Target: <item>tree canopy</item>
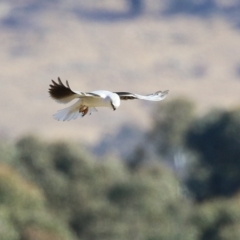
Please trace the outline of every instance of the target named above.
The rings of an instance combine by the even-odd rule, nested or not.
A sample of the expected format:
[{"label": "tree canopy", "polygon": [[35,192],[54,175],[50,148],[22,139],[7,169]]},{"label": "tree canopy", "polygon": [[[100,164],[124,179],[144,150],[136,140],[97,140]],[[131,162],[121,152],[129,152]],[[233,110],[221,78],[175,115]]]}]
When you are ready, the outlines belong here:
[{"label": "tree canopy", "polygon": [[[146,136],[148,144],[144,145],[139,145],[132,157],[136,165],[109,157],[98,159],[80,144],[72,142],[47,142],[35,136],[24,136],[14,143],[0,142],[0,215],[1,221],[0,238],[4,240],[88,240],[92,239],[107,240],[135,239],[152,240],[158,239],[171,240],[179,239],[188,240],[228,240],[240,238],[240,233],[238,227],[240,223],[239,198],[240,177],[239,173],[240,167],[240,109],[230,111],[222,110],[213,110],[204,116],[199,117],[195,114],[193,105],[190,101],[183,99],[176,99],[160,106],[153,117],[154,121],[152,128]],[[183,170],[180,175],[176,166],[179,151],[184,159]]]}]

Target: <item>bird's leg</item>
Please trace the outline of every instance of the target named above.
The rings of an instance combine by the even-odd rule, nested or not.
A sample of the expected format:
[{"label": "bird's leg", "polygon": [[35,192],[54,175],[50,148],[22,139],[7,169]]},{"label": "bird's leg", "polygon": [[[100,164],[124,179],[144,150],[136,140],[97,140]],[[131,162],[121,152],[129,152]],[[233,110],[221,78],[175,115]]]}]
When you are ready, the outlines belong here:
[{"label": "bird's leg", "polygon": [[89,108],[86,106],[82,106],[79,108],[79,112],[83,113],[82,114],[82,116],[85,116],[88,112]]}]

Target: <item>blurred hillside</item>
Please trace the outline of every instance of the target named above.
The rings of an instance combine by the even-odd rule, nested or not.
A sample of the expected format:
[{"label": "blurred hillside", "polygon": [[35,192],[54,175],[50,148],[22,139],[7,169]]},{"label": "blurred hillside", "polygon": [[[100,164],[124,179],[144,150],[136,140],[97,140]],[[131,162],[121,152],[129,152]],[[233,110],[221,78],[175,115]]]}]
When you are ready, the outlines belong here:
[{"label": "blurred hillside", "polygon": [[125,0],[113,1],[109,0],[95,1],[67,1],[54,0],[50,1],[14,0],[7,1],[1,0],[0,5],[0,75],[1,79],[0,98],[1,117],[0,122],[0,133],[2,137],[8,138],[17,137],[26,132],[35,132],[42,135],[46,138],[74,139],[90,143],[95,143],[105,135],[113,134],[122,126],[134,123],[136,128],[145,131],[151,128],[152,122],[150,113],[158,104],[138,101],[126,102],[114,113],[108,110],[100,109],[98,113],[88,117],[67,123],[57,122],[52,119],[52,114],[64,107],[52,101],[48,95],[47,90],[51,79],[55,79],[59,76],[64,80],[68,79],[73,89],[88,91],[99,89],[108,89],[114,91],[130,91],[138,93],[149,93],[156,90],[170,89],[170,95],[165,101],[181,96],[189,98],[196,102],[196,106],[200,113],[216,106],[231,108],[239,104],[240,80],[240,66],[239,1],[225,1],[215,0],[195,1],[187,0],[157,1]]}]

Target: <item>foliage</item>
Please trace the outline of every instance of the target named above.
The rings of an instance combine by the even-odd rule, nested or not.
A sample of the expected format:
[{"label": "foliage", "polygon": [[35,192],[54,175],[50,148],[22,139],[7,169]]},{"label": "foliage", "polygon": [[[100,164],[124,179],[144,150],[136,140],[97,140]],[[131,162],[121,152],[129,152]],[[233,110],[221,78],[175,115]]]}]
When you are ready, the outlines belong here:
[{"label": "foliage", "polygon": [[217,199],[213,201],[206,202],[198,206],[198,207],[192,216],[192,220],[197,227],[198,225],[200,236],[199,234],[199,239],[204,240],[212,239],[217,240],[232,240],[240,238],[239,225],[240,224],[239,195],[234,198],[230,199]]},{"label": "foliage", "polygon": [[[84,147],[76,143],[68,142],[45,142],[34,136],[27,136],[20,139],[14,144],[0,143],[0,162],[0,239],[7,240],[75,240],[79,239],[84,240],[96,239],[101,240],[123,240],[127,239],[150,240],[160,239],[169,240],[206,240],[210,239],[217,240],[236,239],[240,238],[239,226],[240,222],[239,199],[239,192],[240,126],[240,113],[239,109],[232,111],[212,111],[204,117],[197,118],[194,112],[193,104],[187,100],[178,99],[159,106],[157,113],[153,116],[154,122],[152,129],[147,136],[149,145],[140,146],[135,153],[135,160],[139,162],[132,169],[124,162],[110,158],[96,160]],[[184,177],[176,173],[164,163],[157,161],[148,161],[151,151],[154,151],[153,157],[169,159],[180,150],[185,154],[185,159],[189,162]],[[186,186],[190,194],[186,195],[184,191]]]},{"label": "foliage", "polygon": [[148,134],[144,145],[140,145],[135,151],[134,155],[131,156],[131,166],[136,166],[153,158],[164,159],[181,177],[180,181],[184,181],[189,192],[197,201],[201,201],[220,196],[231,196],[237,193],[240,187],[240,179],[239,175],[240,169],[240,109],[230,111],[222,110],[212,110],[203,117],[197,117],[194,112],[194,106],[190,101],[183,99],[176,99],[160,105],[153,117],[154,121],[152,129]]},{"label": "foliage", "polygon": [[174,164],[174,159],[179,155],[189,155],[188,150],[185,145],[185,140],[186,136],[189,126],[195,119],[195,111],[194,104],[190,101],[186,99],[182,98],[178,98],[169,101],[158,105],[153,114],[153,122],[152,127],[146,136],[144,143],[137,147],[134,153],[130,156],[129,161],[131,166],[135,167],[143,162],[151,160],[159,159],[164,159],[168,161],[168,163]]},{"label": "foliage", "polygon": [[193,103],[186,99],[175,99],[159,106],[156,111],[153,117],[154,119],[154,124],[152,129],[149,135],[150,139],[156,143],[158,153],[163,154],[167,154],[175,148],[183,147],[184,143],[185,134],[188,129],[189,125],[194,119],[194,107]]},{"label": "foliage", "polygon": [[49,214],[45,206],[45,199],[42,191],[35,185],[27,181],[20,176],[18,172],[11,167],[1,164],[0,167],[0,212],[1,220],[0,237],[1,239],[18,240],[18,239],[29,240],[63,239],[69,239],[70,235],[65,225]]},{"label": "foliage", "polygon": [[202,200],[218,196],[230,196],[239,191],[240,185],[240,179],[239,175],[240,167],[240,110],[230,111],[215,110],[211,112],[204,117],[195,122],[189,130],[187,141],[188,146],[195,151],[199,157],[199,161],[193,168],[193,170],[190,174],[190,178],[188,182],[189,187],[198,200]]},{"label": "foliage", "polygon": [[[84,148],[76,144],[60,142],[46,143],[33,136],[27,136],[19,140],[15,145],[16,156],[14,161],[10,161],[11,167],[2,168],[5,175],[0,179],[1,205],[4,210],[11,208],[11,214],[15,220],[13,225],[9,222],[6,214],[6,232],[9,228],[12,235],[8,238],[15,239],[57,239],[106,239],[116,240],[123,239],[190,239],[198,233],[189,220],[190,206],[187,200],[183,198],[177,180],[171,171],[159,163],[141,166],[134,171],[130,171],[124,163],[110,159],[96,161]],[[184,226],[188,227],[189,231],[181,231]],[[59,236],[61,231],[61,238]]]},{"label": "foliage", "polygon": [[[154,116],[154,124],[152,130],[147,137],[148,139],[148,144],[139,146],[132,157],[134,159],[135,167],[141,165],[145,162],[149,162],[149,157],[153,151],[157,152],[156,157],[167,160],[176,172],[179,177],[178,181],[184,183],[187,190],[188,198],[192,197],[196,201],[193,205],[195,210],[190,214],[193,224],[194,222],[197,239],[205,240],[210,239],[239,239],[239,233],[238,229],[239,223],[239,215],[238,206],[239,202],[240,166],[240,110],[236,109],[231,111],[221,110],[213,110],[203,117],[197,117],[194,113],[193,105],[189,101],[176,100],[167,102],[163,105],[159,106],[159,110]],[[183,153],[181,157],[185,160],[184,170],[183,174],[179,174],[178,167],[171,157],[175,160],[178,156],[176,154],[180,149]],[[220,199],[220,197],[226,197],[229,199]]]}]

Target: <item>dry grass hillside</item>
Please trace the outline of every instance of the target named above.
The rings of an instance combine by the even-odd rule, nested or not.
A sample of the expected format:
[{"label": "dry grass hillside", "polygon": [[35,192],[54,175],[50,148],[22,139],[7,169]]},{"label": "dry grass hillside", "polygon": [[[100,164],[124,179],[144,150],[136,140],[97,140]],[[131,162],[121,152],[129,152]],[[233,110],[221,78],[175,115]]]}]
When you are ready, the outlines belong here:
[{"label": "dry grass hillside", "polygon": [[[84,1],[71,1],[66,5],[62,0],[51,3],[44,2],[36,7],[31,0],[15,1],[1,1],[0,6],[0,103],[1,114],[0,123],[0,133],[2,137],[15,138],[22,134],[34,132],[49,138],[58,138],[75,139],[89,143],[94,143],[101,138],[102,134],[112,133],[123,124],[132,123],[142,129],[148,129],[151,125],[151,109],[156,103],[149,103],[138,101],[124,102],[116,112],[106,109],[100,109],[96,114],[70,122],[56,122],[51,115],[65,106],[56,103],[49,98],[47,90],[51,79],[55,79],[59,76],[64,80],[68,79],[73,89],[84,91],[107,89],[114,91],[128,91],[145,94],[157,90],[170,89],[170,94],[166,100],[180,96],[184,96],[196,102],[199,112],[205,111],[215,106],[219,107],[232,108],[239,105],[240,95],[240,30],[225,18],[218,14],[203,17],[182,14],[170,15],[156,15],[155,9],[156,1],[150,1],[145,13],[134,17],[126,17],[122,14],[128,6],[125,1],[114,1],[106,0],[100,5],[94,4],[90,0],[88,5],[84,6]],[[83,11],[85,6],[88,10]]]}]

